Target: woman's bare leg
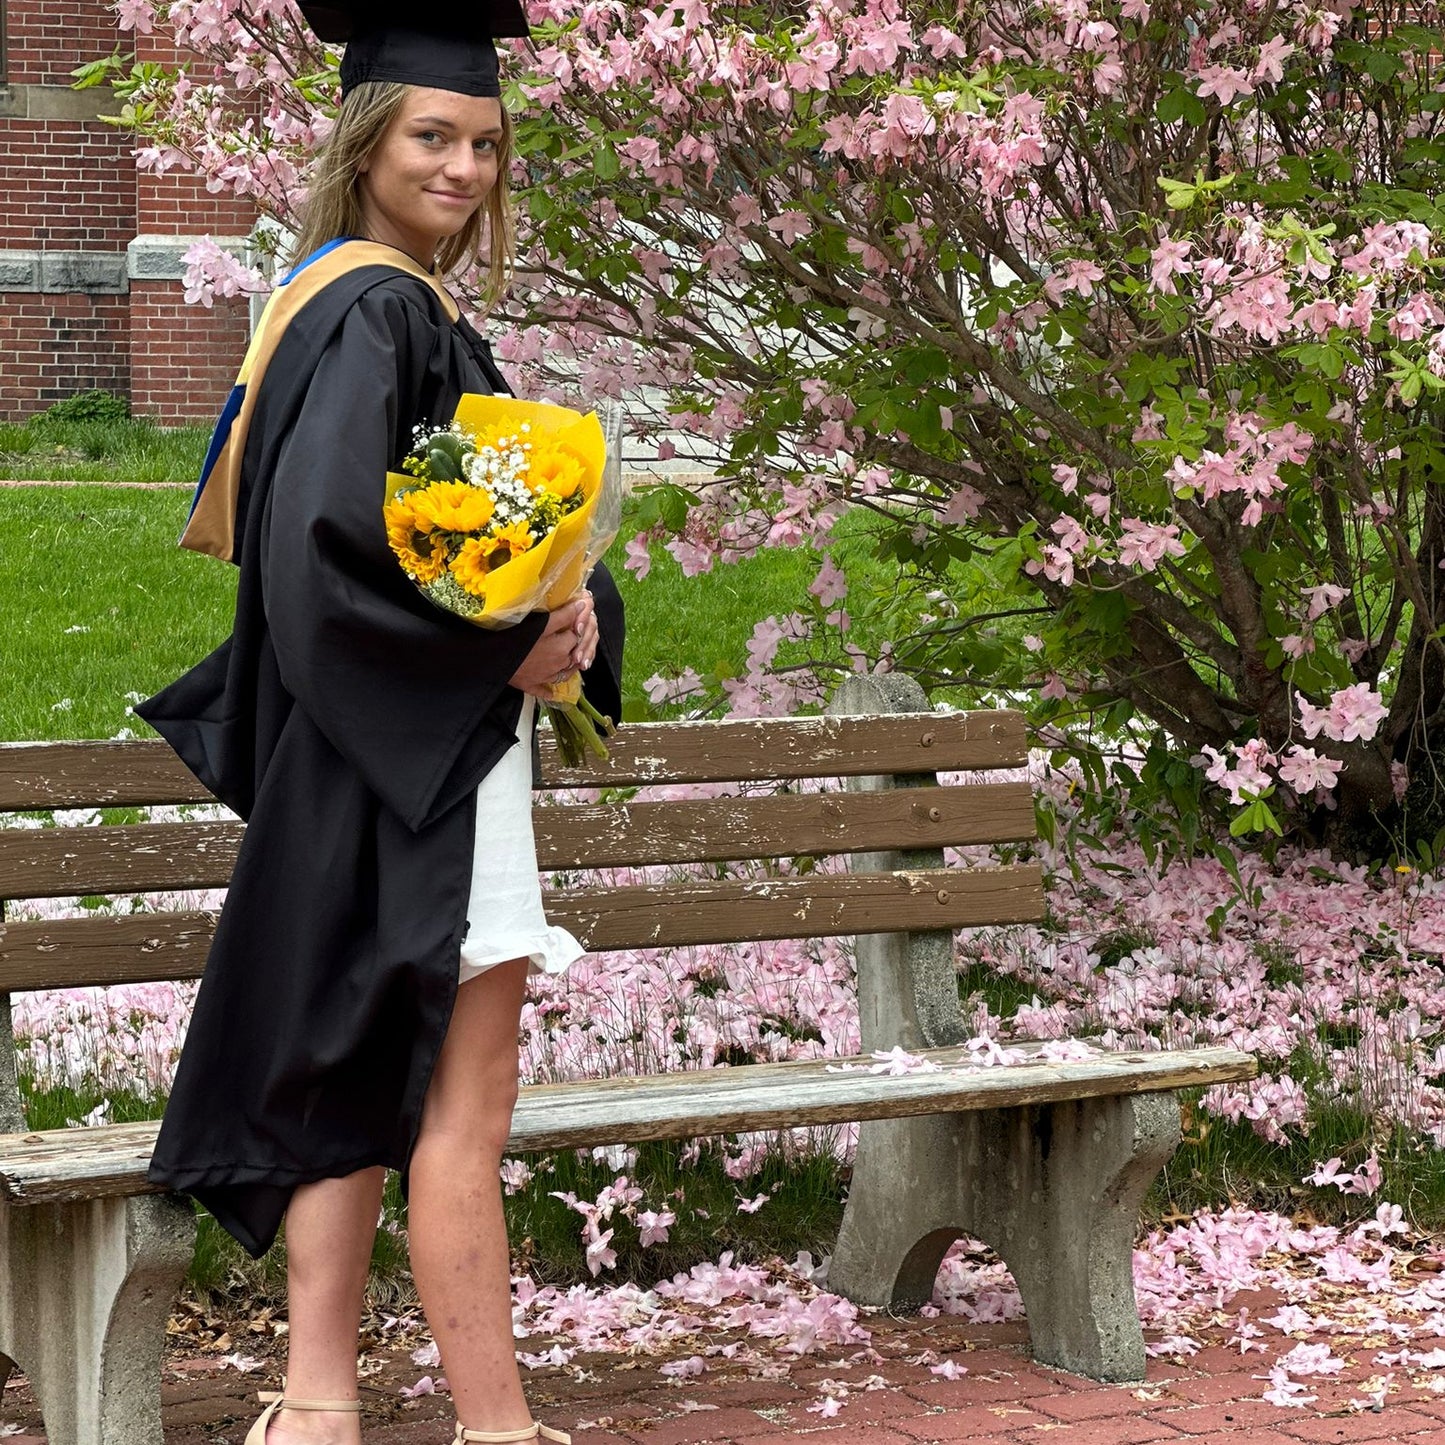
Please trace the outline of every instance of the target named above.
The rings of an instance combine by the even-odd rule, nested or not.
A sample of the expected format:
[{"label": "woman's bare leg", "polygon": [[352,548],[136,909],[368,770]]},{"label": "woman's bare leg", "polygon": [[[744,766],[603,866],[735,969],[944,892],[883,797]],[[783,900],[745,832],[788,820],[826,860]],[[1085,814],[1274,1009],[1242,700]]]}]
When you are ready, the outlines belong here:
[{"label": "woman's bare leg", "polygon": [[[304,1399],[345,1399],[357,1397],[357,1346],[364,1292],[382,1196],[384,1171],[378,1167],[297,1188],[286,1215],[289,1332],[286,1396]],[[355,1413],[281,1411],[274,1416],[267,1433],[267,1445],[311,1445],[360,1445],[360,1417]]]},{"label": "woman's bare leg", "polygon": [[510,1260],[502,1208],[499,1171],[518,1088],[518,1029],[526,976],[526,961],[518,959],[498,966],[460,986],[455,1010],[425,1102],[421,1130],[411,1163],[408,1219],[411,1263],[420,1298],[439,1350],[459,1418],[468,1429],[494,1431],[524,1428],[531,1420],[517,1369],[511,1319]]}]

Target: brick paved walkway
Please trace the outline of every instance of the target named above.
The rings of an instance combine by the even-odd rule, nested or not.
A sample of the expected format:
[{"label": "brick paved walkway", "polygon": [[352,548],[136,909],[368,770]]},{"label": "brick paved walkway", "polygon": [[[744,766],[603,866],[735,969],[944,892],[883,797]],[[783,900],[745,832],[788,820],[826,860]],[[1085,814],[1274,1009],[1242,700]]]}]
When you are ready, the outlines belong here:
[{"label": "brick paved walkway", "polygon": [[[1339,1375],[1306,1380],[1317,1401],[1302,1408],[1283,1408],[1263,1400],[1268,1366],[1297,1341],[1280,1335],[1267,1353],[1226,1348],[1226,1329],[1204,1332],[1204,1349],[1184,1363],[1151,1360],[1144,1386],[1104,1386],[1038,1366],[1028,1358],[1023,1324],[979,1325],[948,1318],[896,1320],[872,1317],[873,1351],[830,1350],[798,1360],[774,1379],[714,1355],[703,1375],[674,1382],[659,1374],[660,1358],[578,1354],[569,1366],[528,1372],[528,1391],[540,1419],[573,1432],[577,1445],[776,1445],[807,1440],[822,1445],[1026,1445],[1144,1445],[1154,1441],[1217,1442],[1221,1445],[1327,1445],[1331,1442],[1405,1441],[1412,1445],[1445,1445],[1445,1373],[1382,1369],[1373,1360],[1392,1343],[1382,1339],[1339,1351],[1347,1365]],[[254,1391],[265,1382],[260,1374],[240,1375],[209,1359],[193,1357],[169,1365],[164,1386],[165,1445],[239,1445],[255,1413]],[[366,1445],[444,1445],[451,1439],[449,1403],[444,1395],[405,1400],[399,1390],[424,1374],[403,1353],[375,1359],[376,1373],[366,1380]],[[4,1445],[44,1445],[28,1390],[21,1386],[6,1390],[4,1418],[25,1433],[4,1437]],[[933,1375],[934,1357],[966,1372],[954,1380]],[[831,1419],[811,1409],[829,1396],[839,1404]],[[1371,1405],[1370,1392],[1384,1389],[1383,1403]]]}]

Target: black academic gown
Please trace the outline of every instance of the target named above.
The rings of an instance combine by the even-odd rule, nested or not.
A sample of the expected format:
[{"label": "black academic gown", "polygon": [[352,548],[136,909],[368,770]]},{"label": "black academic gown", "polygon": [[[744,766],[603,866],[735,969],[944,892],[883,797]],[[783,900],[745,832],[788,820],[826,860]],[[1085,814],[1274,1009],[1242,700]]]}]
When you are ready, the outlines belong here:
[{"label": "black academic gown", "polygon": [[[153,1181],[193,1195],[255,1256],[269,1248],[296,1185],[380,1164],[405,1170],[418,1133],[422,1103],[454,1004],[470,886],[477,784],[514,742],[522,695],[507,682],[543,629],[541,613],[504,632],[477,628],[431,605],[403,574],[387,546],[382,516],[384,473],[408,452],[415,424],[449,419],[462,392],[506,391],[486,344],[465,322],[451,323],[427,284],[385,267],[365,267],[334,280],[291,321],[262,380],[244,454],[236,533],[239,591],[231,639],[175,683],[137,709],[213,792],[249,821],[149,1170]],[[602,711],[620,717],[621,601],[602,568],[592,578],[601,636],[586,692]]]}]

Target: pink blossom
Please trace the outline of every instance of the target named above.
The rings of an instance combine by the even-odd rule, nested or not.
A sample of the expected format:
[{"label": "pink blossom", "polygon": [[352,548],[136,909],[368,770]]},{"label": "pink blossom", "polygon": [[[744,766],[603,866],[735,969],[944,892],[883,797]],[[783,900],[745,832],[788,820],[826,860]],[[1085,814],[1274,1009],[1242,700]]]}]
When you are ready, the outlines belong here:
[{"label": "pink blossom", "polygon": [[813,226],[812,220],[804,212],[789,209],[770,219],[766,223],[767,228],[777,233],[786,245],[790,245],[812,232]]},{"label": "pink blossom", "polygon": [[1301,594],[1310,600],[1306,615],[1309,620],[1316,619],[1337,605],[1348,595],[1345,588],[1328,583],[1301,589]]},{"label": "pink blossom", "polygon": [[809,586],[809,590],[826,609],[847,596],[848,589],[847,577],[830,556],[825,556],[816,578]]},{"label": "pink blossom", "polygon": [[192,304],[198,302],[209,309],[217,295],[228,299],[236,296],[263,293],[270,287],[261,273],[245,264],[208,237],[194,243],[183,253],[185,300]]},{"label": "pink blossom", "polygon": [[1279,1359],[1279,1366],[1292,1375],[1331,1375],[1339,1373],[1344,1367],[1345,1362],[1331,1351],[1328,1345],[1301,1342]]},{"label": "pink blossom", "polygon": [[660,1211],[644,1210],[637,1214],[636,1222],[638,1226],[640,1245],[645,1248],[658,1243],[668,1242],[670,1227],[676,1223],[676,1217],[672,1210],[665,1209]]},{"label": "pink blossom", "polygon": [[1261,46],[1256,63],[1251,73],[1251,80],[1256,85],[1265,82],[1278,83],[1284,80],[1283,62],[1294,52],[1295,47],[1281,36],[1276,35],[1268,38]]},{"label": "pink blossom", "polygon": [[981,510],[984,499],[983,494],[975,488],[967,484],[961,484],[948,499],[940,515],[940,520],[951,525],[956,525],[978,516]]},{"label": "pink blossom", "polygon": [[750,195],[738,194],[730,200],[729,205],[737,224],[741,226],[759,226],[763,220],[762,210],[756,198]]},{"label": "pink blossom", "polygon": [[648,533],[638,533],[628,540],[625,546],[625,569],[640,579],[648,576],[652,563]]},{"label": "pink blossom", "polygon": [[1144,571],[1154,572],[1164,556],[1183,557],[1187,550],[1179,538],[1179,527],[1174,524],[1151,524],[1136,518],[1126,517],[1121,521],[1121,535],[1119,543],[1119,560],[1124,565],[1141,567]]},{"label": "pink blossom", "polygon": [[1232,759],[1209,745],[1202,749],[1203,756],[1198,762],[1209,761],[1205,776],[1227,790],[1232,803],[1238,805],[1253,797],[1260,797],[1273,783],[1268,770],[1276,765],[1277,760],[1262,739],[1255,738],[1241,746],[1231,743],[1227,745]]},{"label": "pink blossom", "polygon": [[500,1171],[504,1192],[509,1195],[516,1193],[527,1185],[533,1177],[533,1171],[523,1160],[507,1159],[502,1162]]},{"label": "pink blossom", "polygon": [[1254,84],[1247,73],[1233,66],[1211,65],[1201,69],[1196,78],[1199,82],[1196,92],[1201,99],[1216,97],[1222,105],[1227,105],[1240,95],[1248,96],[1254,93]]},{"label": "pink blossom", "polygon": [[643,684],[652,704],[671,704],[701,692],[703,684],[699,674],[690,665],[676,676],[670,678],[656,673]]},{"label": "pink blossom", "polygon": [[1025,571],[1034,576],[1040,572],[1050,580],[1058,582],[1065,587],[1071,587],[1074,582],[1074,556],[1070,551],[1057,546],[1046,544],[1041,549],[1041,560],[1032,559],[1025,563]]},{"label": "pink blossom", "polygon": [[589,1271],[594,1278],[604,1269],[610,1270],[616,1267],[616,1252],[609,1247],[614,1231],[610,1228],[598,1235],[587,1244],[585,1253],[586,1261]]},{"label": "pink blossom", "polygon": [[1151,253],[1151,278],[1156,289],[1168,295],[1177,294],[1172,277],[1190,273],[1194,268],[1192,262],[1188,259],[1192,243],[1188,240],[1174,240],[1166,234],[1160,240]]},{"label": "pink blossom", "polygon": [[1057,304],[1070,292],[1076,292],[1085,298],[1092,297],[1096,284],[1104,279],[1105,273],[1095,262],[1081,259],[1071,259],[1064,262],[1062,268],[1051,274],[1045,282],[1044,291]]},{"label": "pink blossom", "polygon": [[694,541],[684,537],[674,537],[666,543],[666,549],[678,563],[684,575],[690,577],[711,571],[717,557],[715,548],[702,542]]},{"label": "pink blossom", "polygon": [[1326,738],[1339,742],[1358,740],[1368,741],[1374,737],[1380,725],[1388,716],[1388,709],[1384,707],[1380,694],[1364,682],[1334,692],[1325,708],[1317,708],[1301,697],[1297,702],[1303,733],[1312,740],[1322,732]]},{"label": "pink blossom", "polygon": [[1407,1236],[1411,1233],[1402,1208],[1392,1203],[1385,1202],[1379,1205],[1374,1218],[1360,1225],[1358,1233],[1378,1233],[1381,1239],[1396,1233]]},{"label": "pink blossom", "polygon": [[1279,763],[1278,774],[1281,780],[1302,796],[1306,796],[1318,789],[1332,790],[1336,785],[1343,765],[1334,759],[1316,754],[1314,750],[1293,744]]},{"label": "pink blossom", "polygon": [[1392,792],[1397,800],[1403,800],[1408,790],[1409,774],[1406,764],[1398,760],[1393,760],[1391,766]]},{"label": "pink blossom", "polygon": [[951,57],[964,58],[968,53],[968,48],[964,41],[951,31],[940,25],[935,24],[929,27],[922,35],[921,42],[929,51],[936,60],[945,60]]},{"label": "pink blossom", "polygon": [[1291,319],[1291,324],[1297,328],[1307,328],[1313,335],[1320,336],[1326,334],[1333,327],[1340,324],[1340,307],[1328,297],[1317,297],[1296,310]]},{"label": "pink blossom", "polygon": [[136,34],[150,34],[153,30],[153,8],[150,0],[118,0],[115,7],[118,18],[118,25],[121,30],[134,30]]}]

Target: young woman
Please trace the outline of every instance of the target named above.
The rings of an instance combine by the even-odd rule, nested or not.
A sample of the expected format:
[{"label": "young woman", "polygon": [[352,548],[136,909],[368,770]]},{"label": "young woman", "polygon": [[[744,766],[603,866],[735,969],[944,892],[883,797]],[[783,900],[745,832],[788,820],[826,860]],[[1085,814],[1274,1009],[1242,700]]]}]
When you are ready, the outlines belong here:
[{"label": "young woman", "polygon": [[456,1441],[566,1440],[531,1420],[515,1364],[499,1167],[516,1095],[518,1021],[528,969],[565,969],[582,949],[542,917],[530,820],[531,723],[537,695],[579,667],[593,703],[617,716],[622,633],[620,601],[603,570],[576,601],[503,632],[483,631],[430,606],[390,556],[382,518],[384,476],[408,451],[415,425],[449,419],[461,394],[506,389],[485,343],[463,320],[438,278],[473,260],[485,235],[494,287],[506,273],[512,235],[505,187],[510,136],[489,37],[349,22],[341,112],[313,176],[297,268],[273,297],[228,434],[225,429],[184,540],[238,563],[240,575],[234,634],[216,653],[139,709],[211,789],[249,821],[152,1164],[152,1178],[195,1196],[255,1255],[267,1249],[285,1216],[290,1320],[287,1385],[249,1432],[246,1445],[359,1445],[355,1341],[386,1166],[400,1169],[409,1188],[410,1260],[457,1408]]}]

